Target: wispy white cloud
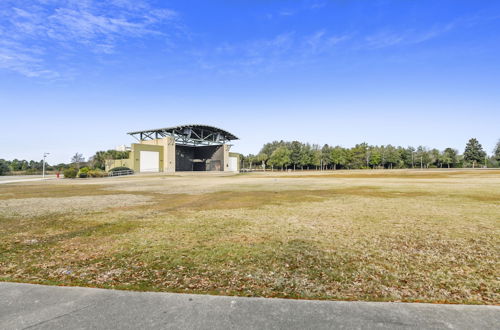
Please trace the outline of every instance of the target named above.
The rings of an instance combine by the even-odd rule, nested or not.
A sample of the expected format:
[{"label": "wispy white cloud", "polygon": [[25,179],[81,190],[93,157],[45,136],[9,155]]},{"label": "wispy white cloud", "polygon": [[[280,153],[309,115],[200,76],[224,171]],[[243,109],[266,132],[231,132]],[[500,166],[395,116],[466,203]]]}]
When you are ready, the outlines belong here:
[{"label": "wispy white cloud", "polygon": [[269,72],[280,68],[296,66],[317,61],[323,57],[337,54],[345,50],[351,51],[383,49],[409,46],[427,42],[444,36],[456,28],[471,24],[471,19],[465,20],[456,20],[446,24],[437,24],[429,28],[420,30],[410,29],[401,31],[388,28],[368,34],[363,34],[359,32],[347,32],[332,34],[325,29],[321,29],[307,35],[291,32],[279,34],[272,38],[256,40],[230,44],[226,43],[218,47],[213,51],[198,52],[196,56],[203,68],[225,73],[231,73],[235,72],[244,73]]},{"label": "wispy white cloud", "polygon": [[448,24],[436,26],[426,30],[418,30],[412,29],[401,31],[395,31],[387,29],[372,34],[365,37],[362,43],[362,48],[371,48],[373,49],[389,47],[405,45],[411,45],[423,43],[442,36],[454,29],[458,25],[455,21]]},{"label": "wispy white cloud", "polygon": [[216,71],[220,73],[247,73],[251,74],[261,72],[270,72],[283,67],[293,67],[308,62],[314,61],[315,57],[335,51],[339,44],[349,39],[349,35],[336,35],[330,34],[325,30],[320,30],[309,35],[301,36],[294,32],[289,32],[280,34],[268,39],[262,39],[233,44],[227,43],[221,45],[213,51],[208,50],[203,52],[198,51],[194,53],[197,58],[202,68]]},{"label": "wispy white cloud", "polygon": [[[108,54],[113,53],[121,42],[129,38],[136,38],[148,35],[164,35],[160,28],[164,24],[176,25],[178,13],[166,8],[152,8],[146,0],[112,0],[108,1],[90,0],[20,0],[16,1],[4,0],[0,5],[0,42],[2,43],[0,67],[16,71],[29,77],[54,76],[45,74],[51,69],[43,69],[46,64],[46,58],[55,48],[59,51],[78,51],[87,50],[97,54]],[[33,53],[33,49],[38,49],[38,53]]]},{"label": "wispy white cloud", "polygon": [[328,4],[327,3],[326,1],[315,1],[311,3],[309,7],[311,9],[319,9],[324,7]]},{"label": "wispy white cloud", "polygon": [[268,13],[267,16],[268,19],[272,19],[274,17],[286,17],[297,16],[302,13],[309,11],[319,10],[327,6],[327,2],[320,0],[306,0],[304,1],[299,1],[293,6],[285,7],[278,11],[275,15]]},{"label": "wispy white cloud", "polygon": [[323,53],[327,52],[332,49],[338,44],[342,42],[346,41],[352,37],[348,34],[334,35],[328,35],[325,30],[320,30],[308,36],[303,39],[303,44],[302,48],[304,53],[314,54]]},{"label": "wispy white cloud", "polygon": [[19,43],[11,41],[0,40],[0,68],[17,72],[28,77],[40,77],[53,79],[58,78],[59,74],[51,70],[44,68],[42,60],[40,59],[40,55],[43,55],[43,51],[37,48],[28,48]]},{"label": "wispy white cloud", "polygon": [[283,10],[279,12],[278,15],[281,16],[292,16],[296,13],[294,11],[288,10]]}]

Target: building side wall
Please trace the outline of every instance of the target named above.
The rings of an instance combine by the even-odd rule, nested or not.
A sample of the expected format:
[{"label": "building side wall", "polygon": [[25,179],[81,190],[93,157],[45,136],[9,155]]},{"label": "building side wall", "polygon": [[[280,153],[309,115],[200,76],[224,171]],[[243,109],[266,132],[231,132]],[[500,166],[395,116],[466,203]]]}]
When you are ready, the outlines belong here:
[{"label": "building side wall", "polygon": [[236,157],[238,159],[237,164],[237,171],[238,173],[241,169],[241,155],[239,153],[229,152],[229,157]]},{"label": "building side wall", "polygon": [[159,152],[159,168],[160,170],[164,168],[164,147],[159,145],[142,144],[134,143],[136,144],[132,144],[132,151],[130,155],[130,159],[133,167],[131,167],[134,171],[139,172],[140,170],[140,151],[152,151]]},{"label": "building side wall", "polygon": [[222,161],[223,167],[223,171],[230,171],[229,164],[229,151],[231,146],[226,144],[224,144],[222,149],[223,153],[223,163]]},{"label": "building side wall", "polygon": [[218,169],[220,171],[224,171],[225,165],[225,160],[224,156],[225,152],[224,149],[224,145],[221,146],[217,148],[217,149],[212,156],[211,160],[219,162]]},{"label": "building side wall", "polygon": [[131,158],[127,159],[121,159],[113,160],[115,159],[107,160],[105,162],[105,170],[108,171],[116,167],[127,167],[131,169],[133,169],[133,164]]},{"label": "building side wall", "polygon": [[175,139],[172,137],[168,137],[163,139],[164,141],[164,172],[168,173],[172,173],[175,172],[176,166],[176,148]]},{"label": "building side wall", "polygon": [[162,153],[162,157],[163,161],[162,166],[159,167],[162,172],[170,173],[175,172],[176,168],[176,148],[175,141],[173,137],[164,137],[166,138],[141,141],[141,145],[147,145],[160,146],[163,148]]}]

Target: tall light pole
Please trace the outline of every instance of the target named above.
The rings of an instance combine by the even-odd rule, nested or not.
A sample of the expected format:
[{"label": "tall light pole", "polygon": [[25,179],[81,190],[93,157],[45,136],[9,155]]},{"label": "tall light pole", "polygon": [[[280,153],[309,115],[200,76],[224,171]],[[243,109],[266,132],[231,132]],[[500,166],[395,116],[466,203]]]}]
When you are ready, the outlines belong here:
[{"label": "tall light pole", "polygon": [[46,162],[45,160],[47,156],[47,155],[51,154],[46,152],[43,155],[43,162],[42,177],[44,180],[45,176],[45,166]]}]

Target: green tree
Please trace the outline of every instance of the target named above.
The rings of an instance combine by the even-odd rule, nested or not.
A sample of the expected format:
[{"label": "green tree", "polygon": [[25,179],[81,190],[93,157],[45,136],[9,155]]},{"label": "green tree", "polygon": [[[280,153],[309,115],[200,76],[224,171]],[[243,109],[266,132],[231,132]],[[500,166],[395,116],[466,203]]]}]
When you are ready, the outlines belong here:
[{"label": "green tree", "polygon": [[414,158],[415,162],[416,165],[417,163],[419,167],[424,168],[428,168],[430,163],[431,163],[431,158],[429,150],[425,147],[421,146],[419,146],[416,150]]},{"label": "green tree", "polygon": [[281,167],[282,171],[286,165],[290,164],[291,160],[290,158],[291,152],[288,148],[284,146],[281,146],[274,150],[274,151],[268,161],[271,165]]},{"label": "green tree", "polygon": [[437,167],[442,167],[442,158],[441,154],[439,150],[434,148],[429,151],[430,159],[430,164],[434,164]]},{"label": "green tree", "polygon": [[267,155],[263,153],[259,153],[256,157],[256,161],[258,161],[261,165],[263,169],[264,170],[265,170],[267,159],[268,161],[268,155]]},{"label": "green tree", "polygon": [[393,167],[399,163],[400,159],[400,155],[396,148],[395,147],[391,145],[387,145],[385,148],[385,164],[387,164],[388,168],[392,169]]},{"label": "green tree", "polygon": [[331,164],[330,159],[330,155],[332,148],[327,144],[325,144],[321,149],[321,164],[323,167],[323,169],[325,169],[329,167],[327,166]]},{"label": "green tree", "polygon": [[496,145],[493,151],[493,156],[496,161],[500,162],[500,140],[499,140]]},{"label": "green tree", "polygon": [[29,169],[29,165],[28,161],[24,160],[22,160],[21,163],[21,170],[23,171],[27,171],[25,170]]},{"label": "green tree", "polygon": [[0,175],[5,175],[10,172],[10,169],[9,164],[6,160],[2,159],[0,159]]},{"label": "green tree", "polygon": [[262,148],[259,153],[259,157],[264,161],[266,165],[273,165],[269,163],[268,162],[273,152],[278,148],[282,146],[286,146],[284,141],[272,141],[274,142],[264,144]]},{"label": "green tree", "polygon": [[303,145],[302,146],[300,156],[300,165],[303,170],[304,165],[305,167],[306,165],[309,170],[309,166],[312,162],[312,156],[311,147],[309,144],[305,144]]},{"label": "green tree", "polygon": [[254,163],[258,163],[257,157],[255,155],[251,154],[248,155],[244,157],[243,156],[243,161],[246,167],[250,168],[251,170],[253,167]]},{"label": "green tree", "polygon": [[22,161],[17,160],[19,159],[15,159],[11,161],[9,166],[12,171],[21,171],[22,169]]},{"label": "green tree", "polygon": [[350,166],[353,168],[362,168],[367,166],[367,159],[369,159],[369,148],[368,144],[364,142],[365,143],[357,144],[356,143],[355,147],[351,148],[350,153],[351,154],[350,161]]},{"label": "green tree", "polygon": [[443,153],[442,156],[442,160],[445,165],[446,163],[449,169],[451,164],[453,167],[458,161],[458,151],[452,148],[446,148]]},{"label": "green tree", "polygon": [[300,142],[296,141],[292,141],[290,147],[291,154],[290,155],[291,163],[293,166],[295,171],[296,166],[301,166],[301,161],[303,145]]},{"label": "green tree", "polygon": [[479,143],[477,139],[473,138],[471,138],[466,145],[464,153],[464,157],[465,161],[470,162],[472,162],[472,167],[474,168],[477,162],[478,163],[479,163],[484,160],[486,154],[483,149],[481,144]]},{"label": "green tree", "polygon": [[322,156],[321,150],[318,145],[314,144],[311,148],[310,151],[310,155],[311,165],[315,166],[317,170],[321,163],[321,154]]},{"label": "green tree", "polygon": [[347,162],[346,151],[345,149],[339,146],[335,146],[330,152],[330,161],[334,166],[334,170],[338,169],[336,168],[338,167],[345,166]]},{"label": "green tree", "polygon": [[370,154],[369,165],[373,166],[371,167],[374,168],[379,167],[382,161],[382,155],[379,147],[377,146],[375,146],[370,148]]},{"label": "green tree", "polygon": [[400,162],[399,167],[406,168],[411,168],[412,166],[412,153],[414,152],[414,148],[412,147],[405,148],[403,147],[398,147],[397,149],[399,154]]},{"label": "green tree", "polygon": [[414,147],[410,146],[407,149],[406,147],[407,160],[407,166],[413,168],[415,167],[415,154],[416,150]]}]

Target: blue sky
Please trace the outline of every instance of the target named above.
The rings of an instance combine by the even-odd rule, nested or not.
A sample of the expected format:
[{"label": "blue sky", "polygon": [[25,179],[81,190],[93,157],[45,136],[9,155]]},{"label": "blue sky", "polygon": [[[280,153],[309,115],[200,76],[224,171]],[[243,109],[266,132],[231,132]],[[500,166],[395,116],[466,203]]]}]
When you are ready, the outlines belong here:
[{"label": "blue sky", "polygon": [[0,158],[40,159],[44,151],[51,152],[49,163],[68,162],[75,151],[90,157],[94,152],[133,142],[125,132],[188,123],[203,123],[225,128],[240,137],[232,150],[244,153],[257,153],[264,142],[283,139],[350,147],[364,141],[371,144],[420,145],[439,148],[454,147],[462,151],[469,137],[477,137],[489,154],[500,137],[500,1],[456,0],[420,1],[308,0],[300,1],[228,0],[224,1],[70,0],[1,0],[0,5]]}]

